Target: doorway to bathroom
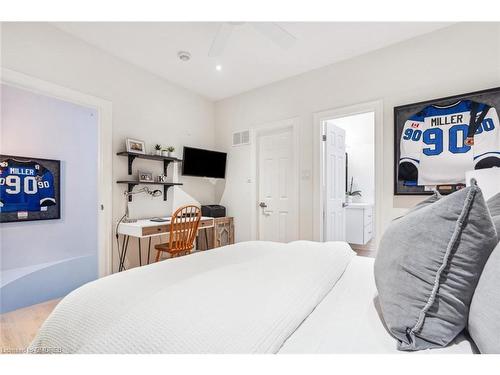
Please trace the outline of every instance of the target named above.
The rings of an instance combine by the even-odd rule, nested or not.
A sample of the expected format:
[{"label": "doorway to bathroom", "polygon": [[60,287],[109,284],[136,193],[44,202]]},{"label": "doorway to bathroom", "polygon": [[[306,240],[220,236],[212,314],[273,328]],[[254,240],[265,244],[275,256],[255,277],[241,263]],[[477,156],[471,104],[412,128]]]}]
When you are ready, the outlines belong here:
[{"label": "doorway to bathroom", "polygon": [[321,212],[321,240],[326,241],[347,241],[359,255],[370,256],[375,256],[377,239],[377,182],[377,161],[381,156],[376,154],[382,152],[376,146],[376,140],[381,135],[377,133],[378,107],[364,109],[352,108],[352,112],[344,110],[333,110],[321,114],[319,124],[321,128],[321,151],[320,162],[321,198],[320,202]]}]

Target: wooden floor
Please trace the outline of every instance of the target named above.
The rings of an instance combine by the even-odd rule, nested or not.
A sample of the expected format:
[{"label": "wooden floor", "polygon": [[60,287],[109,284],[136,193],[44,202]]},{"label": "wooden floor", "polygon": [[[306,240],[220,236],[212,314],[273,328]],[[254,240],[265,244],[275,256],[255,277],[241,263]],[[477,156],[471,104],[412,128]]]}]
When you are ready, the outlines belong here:
[{"label": "wooden floor", "polygon": [[376,247],[375,242],[372,238],[366,245],[349,244],[353,250],[358,254],[356,255],[362,256],[375,258],[376,254]]},{"label": "wooden floor", "polygon": [[9,353],[22,353],[27,347],[33,339],[39,328],[56,306],[60,299],[56,299],[50,301],[16,310],[11,312],[0,315],[0,353],[4,354]]}]

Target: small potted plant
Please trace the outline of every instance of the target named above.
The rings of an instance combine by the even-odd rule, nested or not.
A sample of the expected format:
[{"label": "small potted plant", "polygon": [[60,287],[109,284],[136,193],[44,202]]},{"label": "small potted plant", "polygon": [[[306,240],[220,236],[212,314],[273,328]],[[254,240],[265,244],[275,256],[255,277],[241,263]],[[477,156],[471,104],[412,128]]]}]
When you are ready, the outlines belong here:
[{"label": "small potted plant", "polygon": [[161,156],[162,154],[162,148],[161,144],[156,144],[154,147],[155,152],[157,156]]},{"label": "small potted plant", "polygon": [[361,197],[362,195],[360,190],[353,190],[353,177],[351,177],[350,185],[348,190],[346,193],[346,202],[348,203],[352,203],[353,201],[353,197]]},{"label": "small potted plant", "polygon": [[176,149],[172,146],[168,146],[170,147],[167,147],[168,157],[173,157],[173,153],[175,150]]}]

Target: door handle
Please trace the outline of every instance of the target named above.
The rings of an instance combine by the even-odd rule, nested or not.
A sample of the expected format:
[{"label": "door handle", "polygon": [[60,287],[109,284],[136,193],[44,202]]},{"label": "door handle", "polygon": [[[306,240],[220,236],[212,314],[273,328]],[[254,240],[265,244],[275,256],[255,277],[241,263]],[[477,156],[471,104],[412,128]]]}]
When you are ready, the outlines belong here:
[{"label": "door handle", "polygon": [[264,202],[260,202],[259,205],[261,208],[267,208],[267,204]]}]

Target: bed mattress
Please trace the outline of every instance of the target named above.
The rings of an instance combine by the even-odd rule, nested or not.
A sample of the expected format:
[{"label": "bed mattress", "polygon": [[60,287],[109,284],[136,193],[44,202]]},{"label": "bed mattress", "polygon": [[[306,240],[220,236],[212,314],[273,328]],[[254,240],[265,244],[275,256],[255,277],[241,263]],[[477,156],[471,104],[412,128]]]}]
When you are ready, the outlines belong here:
[{"label": "bed mattress", "polygon": [[[358,256],[353,258],[339,281],[331,291],[293,334],[288,339],[278,353],[407,353],[396,350],[396,341],[389,333],[385,327],[379,308],[373,270],[374,259]],[[415,353],[434,353],[438,354],[451,353],[455,354],[466,353],[476,353],[477,351],[472,341],[462,334],[456,338],[454,342],[445,348],[421,351]]]}]

